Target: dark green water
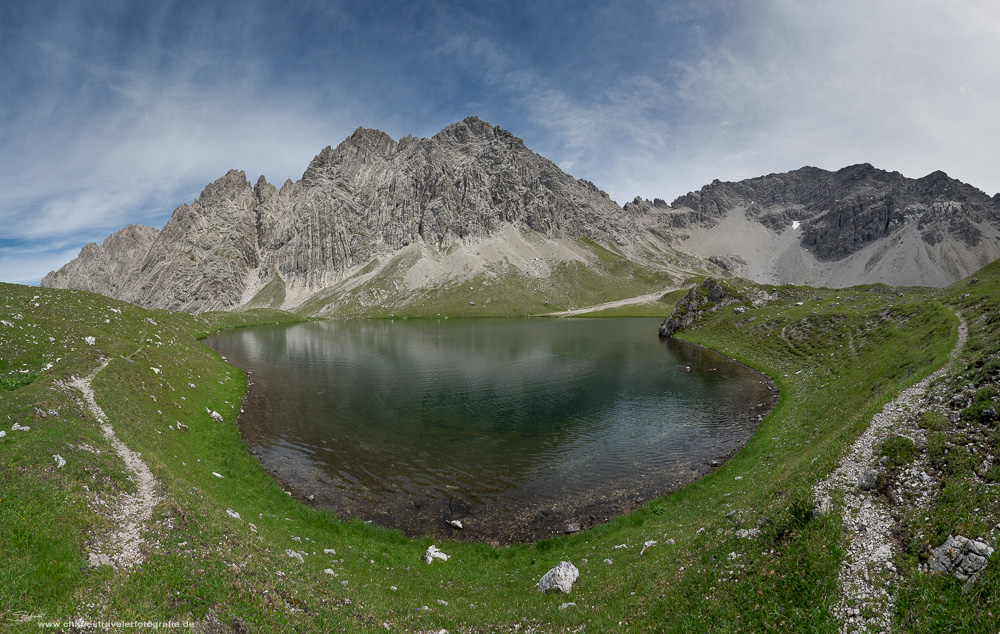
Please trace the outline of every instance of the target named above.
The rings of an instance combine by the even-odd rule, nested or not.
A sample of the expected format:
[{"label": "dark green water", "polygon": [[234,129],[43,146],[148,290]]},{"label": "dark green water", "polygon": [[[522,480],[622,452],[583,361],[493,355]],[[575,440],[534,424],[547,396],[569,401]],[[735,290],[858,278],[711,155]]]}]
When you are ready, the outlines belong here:
[{"label": "dark green water", "polygon": [[[708,471],[710,461],[724,459],[746,442],[773,401],[761,375],[704,349],[656,337],[658,320],[622,319],[499,320],[394,320],[319,322],[238,330],[213,337],[205,342],[250,375],[252,387],[240,425],[248,445],[268,470],[289,487],[345,518],[359,518],[402,529],[407,534],[448,534],[461,538],[507,541],[536,539],[561,530],[575,520],[585,527],[631,509]],[[458,518],[466,527],[456,534],[443,521]]]}]

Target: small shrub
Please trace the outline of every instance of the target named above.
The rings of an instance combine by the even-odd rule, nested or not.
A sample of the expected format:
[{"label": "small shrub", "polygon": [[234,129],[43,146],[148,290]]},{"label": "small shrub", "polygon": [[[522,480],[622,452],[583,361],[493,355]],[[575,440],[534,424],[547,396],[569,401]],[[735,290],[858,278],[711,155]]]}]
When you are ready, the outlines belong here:
[{"label": "small shrub", "polygon": [[34,373],[28,373],[24,374],[17,374],[9,376],[0,377],[0,391],[12,391],[19,388],[34,382],[38,375]]},{"label": "small shrub", "polygon": [[929,410],[922,413],[918,422],[919,426],[928,432],[939,432],[945,429],[948,422],[946,417],[942,412],[935,410]]},{"label": "small shrub", "polygon": [[934,431],[928,434],[928,455],[931,462],[937,468],[943,469],[945,465],[947,438],[946,434],[940,431]]},{"label": "small shrub", "polygon": [[886,439],[883,443],[879,453],[882,456],[887,457],[886,470],[893,470],[911,462],[916,455],[917,451],[915,444],[911,439],[898,435],[894,435]]}]

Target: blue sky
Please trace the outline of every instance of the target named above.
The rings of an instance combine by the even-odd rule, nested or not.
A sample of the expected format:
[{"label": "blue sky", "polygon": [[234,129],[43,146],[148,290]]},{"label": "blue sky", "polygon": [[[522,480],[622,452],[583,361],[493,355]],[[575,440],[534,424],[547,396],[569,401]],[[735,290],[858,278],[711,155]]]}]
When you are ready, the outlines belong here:
[{"label": "blue sky", "polygon": [[474,2],[470,1],[276,2],[72,2],[0,0],[0,281],[30,283],[75,257],[81,247],[131,223],[162,227],[177,204],[192,202],[206,185],[234,167],[276,183],[300,178],[311,158],[327,145],[336,145],[359,126],[378,128],[393,136],[428,136],[471,114],[509,130],[574,176],[591,180],[621,204],[638,195],[669,200],[717,179],[735,180],[812,165],[832,170],[862,161],[915,178],[940,169],[991,194],[1000,192],[1000,1],[994,0],[780,0]]}]

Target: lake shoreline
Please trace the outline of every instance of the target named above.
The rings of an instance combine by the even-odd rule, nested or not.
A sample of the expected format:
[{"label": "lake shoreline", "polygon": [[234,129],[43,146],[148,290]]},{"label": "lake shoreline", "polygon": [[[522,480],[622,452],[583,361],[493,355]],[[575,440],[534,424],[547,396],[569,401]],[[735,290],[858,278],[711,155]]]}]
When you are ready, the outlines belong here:
[{"label": "lake shoreline", "polygon": [[[695,349],[744,368],[760,386],[755,398],[745,407],[746,422],[742,428],[748,433],[742,441],[724,451],[689,461],[682,469],[665,469],[654,476],[623,482],[609,482],[589,495],[557,500],[548,503],[524,505],[513,503],[497,508],[496,503],[484,504],[457,495],[440,500],[415,501],[402,494],[370,503],[348,503],[317,488],[300,483],[266,460],[260,450],[260,438],[247,424],[248,403],[257,396],[259,390],[248,371],[248,389],[238,422],[238,428],[247,450],[280,486],[298,500],[312,507],[331,511],[342,521],[356,520],[399,531],[410,539],[423,537],[504,545],[530,543],[578,530],[586,530],[637,510],[650,501],[675,491],[719,469],[752,438],[762,420],[777,404],[779,397],[774,381],[764,373],[704,346],[673,339],[660,341],[661,346]],[[448,523],[452,520],[461,521],[463,528],[459,530]]]}]

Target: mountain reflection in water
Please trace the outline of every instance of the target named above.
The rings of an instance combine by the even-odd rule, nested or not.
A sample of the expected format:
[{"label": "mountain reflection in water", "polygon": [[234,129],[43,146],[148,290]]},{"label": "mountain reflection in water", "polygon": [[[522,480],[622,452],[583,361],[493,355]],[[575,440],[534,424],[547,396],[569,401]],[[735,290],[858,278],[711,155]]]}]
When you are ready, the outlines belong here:
[{"label": "mountain reflection in water", "polygon": [[[382,320],[313,322],[291,326],[266,326],[223,333],[205,342],[235,365],[252,373],[253,385],[240,422],[244,438],[266,468],[283,483],[346,519],[359,518],[399,528],[409,535],[431,534],[506,542],[538,539],[578,521],[584,528],[631,509],[706,472],[710,461],[725,458],[745,443],[755,429],[757,417],[770,409],[773,397],[765,377],[703,348],[656,338],[657,321],[641,319],[481,320]],[[466,527],[458,534],[444,522],[459,518]]]}]

